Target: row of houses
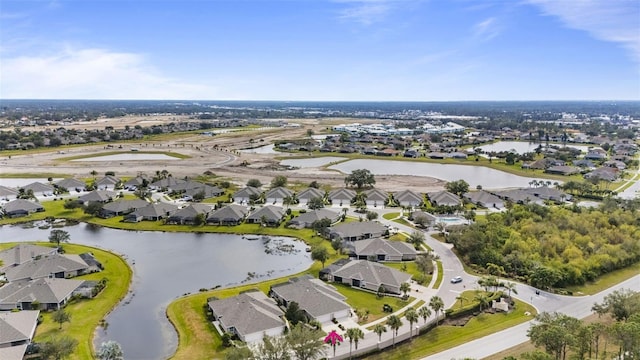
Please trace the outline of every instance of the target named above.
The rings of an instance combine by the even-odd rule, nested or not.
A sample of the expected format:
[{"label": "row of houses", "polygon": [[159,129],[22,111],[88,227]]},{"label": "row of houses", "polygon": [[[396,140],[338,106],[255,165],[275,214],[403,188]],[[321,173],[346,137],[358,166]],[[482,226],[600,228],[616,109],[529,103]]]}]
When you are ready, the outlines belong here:
[{"label": "row of houses", "polygon": [[[353,312],[345,297],[332,286],[310,275],[305,275],[271,286],[268,296],[256,289],[225,299],[209,299],[207,304],[220,331],[230,333],[236,336],[242,341],[249,343],[261,341],[264,335],[275,336],[283,335],[286,328],[284,313],[291,304],[295,303],[308,321],[316,321],[322,324],[343,321],[352,316]],[[343,259],[320,271],[321,276],[327,281],[347,285],[359,289],[377,292],[382,289],[391,294],[400,294],[400,285],[409,281],[412,276],[379,263],[362,260]]]}]

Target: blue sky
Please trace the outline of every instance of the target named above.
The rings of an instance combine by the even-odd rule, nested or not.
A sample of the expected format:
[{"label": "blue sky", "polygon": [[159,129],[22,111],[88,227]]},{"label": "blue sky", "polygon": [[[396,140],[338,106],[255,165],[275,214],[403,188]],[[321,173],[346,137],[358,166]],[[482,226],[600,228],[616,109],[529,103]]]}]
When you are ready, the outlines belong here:
[{"label": "blue sky", "polygon": [[640,100],[640,1],[634,0],[345,0],[235,1],[207,0],[189,1],[2,0],[0,7],[0,98],[82,99],[188,99],[217,100],[420,101],[485,100]]}]

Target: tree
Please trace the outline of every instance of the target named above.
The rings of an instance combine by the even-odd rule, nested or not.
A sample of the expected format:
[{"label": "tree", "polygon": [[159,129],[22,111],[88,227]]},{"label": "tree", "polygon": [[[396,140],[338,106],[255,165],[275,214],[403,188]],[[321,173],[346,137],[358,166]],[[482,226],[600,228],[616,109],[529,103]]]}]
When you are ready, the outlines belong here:
[{"label": "tree", "polygon": [[370,313],[369,309],[365,308],[361,308],[356,310],[356,314],[359,322],[366,322],[368,319]]},{"label": "tree", "polygon": [[247,181],[246,185],[250,187],[260,188],[262,185],[262,183],[257,179],[251,179]]},{"label": "tree", "polygon": [[[429,307],[435,312],[436,316],[437,318],[439,313],[439,312],[443,310],[444,308],[444,303],[442,299],[438,296],[433,296],[432,298],[431,296],[429,303]],[[437,322],[438,324],[438,319]]]},{"label": "tree", "polygon": [[640,292],[636,292],[629,289],[620,289],[609,294],[605,297],[603,302],[599,304],[597,303],[593,305],[592,310],[599,314],[609,313],[618,321],[627,321],[628,318],[635,313],[640,313]]},{"label": "tree", "polygon": [[272,337],[265,334],[262,342],[257,345],[256,352],[260,355],[258,359],[265,360],[291,360],[289,344],[284,337]]},{"label": "tree", "polygon": [[309,185],[310,189],[311,188],[319,189],[320,187],[320,183],[319,183],[315,180],[313,180]]},{"label": "tree", "polygon": [[323,269],[325,267],[325,263],[328,259],[329,257],[328,250],[323,246],[317,246],[312,249],[311,253],[311,257],[313,260],[320,261],[322,264]]},{"label": "tree", "polygon": [[356,186],[359,190],[360,189],[367,186],[372,186],[376,183],[374,175],[367,169],[356,169],[351,172],[345,179],[345,183],[347,186],[350,185]]},{"label": "tree", "polygon": [[422,317],[425,324],[427,320],[432,314],[431,310],[426,306],[422,306],[422,307],[418,309],[418,315]]},{"label": "tree", "polygon": [[397,335],[398,329],[402,326],[402,322],[400,318],[395,315],[390,315],[387,319],[386,325],[392,330],[393,340],[393,345],[395,348],[395,338]]},{"label": "tree", "polygon": [[513,282],[506,282],[501,284],[508,292],[508,297],[510,298],[512,292],[517,295],[518,293],[516,289],[517,284]]},{"label": "tree", "polygon": [[249,360],[258,359],[248,347],[243,346],[241,347],[233,347],[227,350],[225,354],[225,360]]},{"label": "tree", "polygon": [[411,243],[414,247],[419,248],[425,241],[425,236],[423,232],[419,231],[413,231],[407,240],[407,242]]},{"label": "tree", "polygon": [[59,324],[59,329],[62,329],[62,324],[66,322],[70,322],[71,319],[71,315],[62,308],[57,309],[52,315],[52,319],[57,323]]},{"label": "tree", "polygon": [[77,346],[78,341],[68,336],[64,336],[53,338],[45,342],[41,347],[40,354],[42,359],[48,359],[61,360],[66,358],[70,356],[74,351]]},{"label": "tree", "polygon": [[99,360],[124,360],[124,355],[122,350],[120,344],[114,341],[108,341],[106,342],[102,342],[98,351],[96,355]]},{"label": "tree", "polygon": [[458,180],[447,183],[445,187],[447,191],[448,191],[459,196],[469,191],[469,184],[465,181],[461,179],[462,180]]},{"label": "tree", "polygon": [[316,359],[324,355],[323,342],[321,339],[322,333],[321,331],[315,329],[311,329],[301,324],[293,327],[293,329],[286,335],[286,339],[292,351],[298,360],[311,360]]},{"label": "tree", "polygon": [[355,346],[357,351],[358,343],[359,339],[363,339],[364,335],[363,331],[359,328],[350,328],[346,330],[346,335],[349,339],[350,345],[350,359],[351,357],[352,349],[352,345],[355,341]]},{"label": "tree", "polygon": [[408,293],[411,289],[410,284],[407,282],[403,282],[400,286],[400,290],[405,296],[406,297]]},{"label": "tree", "polygon": [[378,218],[379,214],[377,212],[373,211],[367,211],[366,216],[366,217],[368,221],[372,221]]},{"label": "tree", "polygon": [[278,175],[272,179],[271,184],[271,188],[281,187],[285,187],[287,184],[288,180],[286,176],[282,175]]},{"label": "tree", "polygon": [[428,217],[425,215],[423,214],[413,215],[413,222],[418,226],[422,228],[425,228],[429,226],[430,225],[430,221]]},{"label": "tree", "polygon": [[378,343],[382,342],[381,341],[381,337],[383,333],[387,332],[387,328],[385,324],[379,323],[375,325],[373,329],[373,332],[377,334],[379,338]]},{"label": "tree", "polygon": [[312,197],[314,198],[310,198],[307,204],[308,208],[312,210],[321,209],[319,208],[324,208],[324,202],[322,198],[318,197]]},{"label": "tree", "polygon": [[299,307],[298,303],[294,301],[290,302],[285,312],[285,316],[288,321],[294,326],[296,326],[299,322],[303,322],[306,319],[304,313]]},{"label": "tree", "polygon": [[528,331],[528,335],[532,343],[536,346],[543,346],[546,352],[554,356],[556,360],[565,359],[567,348],[573,344],[575,340],[574,333],[575,335],[581,323],[578,319],[559,313],[550,313],[544,312],[536,316],[537,323],[532,325]]},{"label": "tree", "polygon": [[464,296],[460,295],[456,297],[456,300],[460,301],[459,302],[459,307],[462,308],[463,302],[467,299]]},{"label": "tree", "polygon": [[479,305],[480,311],[481,312],[485,309],[483,308],[489,304],[489,298],[485,292],[477,291],[474,297],[474,300],[478,301]]},{"label": "tree", "polygon": [[342,336],[338,334],[336,330],[332,330],[331,332],[327,334],[323,341],[326,343],[331,345],[333,349],[333,355],[335,358],[335,350],[337,345],[341,345],[339,344],[345,341],[344,340]]},{"label": "tree", "polygon": [[409,308],[405,313],[404,315],[410,325],[410,337],[414,336],[413,335],[412,332],[413,324],[418,322],[419,316],[415,309],[413,308]]},{"label": "tree", "polygon": [[100,202],[96,201],[92,201],[87,204],[84,208],[84,213],[94,216],[95,216],[101,211],[103,204]]},{"label": "tree", "polygon": [[55,229],[50,231],[50,233],[48,238],[51,243],[55,243],[57,247],[60,247],[60,244],[65,242],[69,242],[70,238],[70,235],[67,231],[59,229]]},{"label": "tree", "polygon": [[314,130],[310,128],[306,130],[307,137],[311,138],[314,134]]}]

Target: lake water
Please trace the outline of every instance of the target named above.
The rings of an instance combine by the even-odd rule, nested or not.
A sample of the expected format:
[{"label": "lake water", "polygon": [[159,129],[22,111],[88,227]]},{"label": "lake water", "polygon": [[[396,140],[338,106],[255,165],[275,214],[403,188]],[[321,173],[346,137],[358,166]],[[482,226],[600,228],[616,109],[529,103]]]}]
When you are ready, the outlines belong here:
[{"label": "lake water", "polygon": [[[106,330],[100,329],[94,343],[97,348],[103,341],[114,340],[120,343],[127,359],[163,359],[173,354],[177,345],[177,335],[165,315],[166,306],[174,299],[186,293],[195,293],[201,288],[211,288],[217,285],[226,286],[247,281],[250,273],[255,274],[249,281],[253,282],[295,274],[308,268],[312,262],[303,242],[287,238],[275,237],[265,246],[262,240],[249,241],[238,235],[152,232],[137,232],[97,227],[85,224],[63,228],[70,233],[72,242],[111,250],[126,255],[135,270],[130,294],[107,318],[108,326]],[[0,242],[27,241],[46,241],[50,231],[36,228],[25,229],[18,226],[2,226],[0,230]],[[293,250],[290,254],[273,251],[270,255],[265,252],[267,248],[274,249],[274,244],[292,244]]]},{"label": "lake water", "polygon": [[[47,178],[0,178],[0,185],[2,186],[11,187],[15,188],[24,186],[35,182],[39,182],[45,184],[49,184]],[[60,180],[62,178],[53,178],[53,182]]]},{"label": "lake water", "polygon": [[159,154],[143,153],[125,153],[121,154],[117,154],[100,156],[90,157],[78,159],[70,160],[76,162],[91,162],[114,161],[135,161],[158,160],[180,160],[180,158],[158,153]]},{"label": "lake water", "polygon": [[469,184],[471,189],[475,189],[478,184],[487,189],[494,189],[520,187],[530,187],[529,183],[532,179],[481,166],[429,163],[387,160],[361,159],[356,159],[333,165],[328,168],[338,170],[344,173],[349,173],[354,170],[359,169],[367,169],[375,175],[409,175],[431,177],[449,181],[464,180]]},{"label": "lake water", "polygon": [[286,159],[281,161],[281,164],[287,166],[292,166],[302,168],[319,167],[331,163],[331,162],[347,160],[349,158],[340,157],[328,156],[326,157],[303,158],[297,159]]},{"label": "lake water", "polygon": [[[479,146],[479,148],[486,152],[490,152],[494,151],[496,152],[516,150],[514,151],[519,154],[523,154],[527,152],[534,152],[540,145],[539,143],[535,143],[518,141],[500,141],[495,143]],[[567,147],[574,148],[578,149],[585,153],[588,151],[589,146],[585,145],[567,145]],[[544,147],[547,145],[544,142],[542,145]],[[554,146],[560,146],[557,144],[551,144]]]},{"label": "lake water", "polygon": [[247,149],[237,150],[242,153],[261,154],[279,154],[279,152],[275,150],[274,149],[274,144],[269,144],[271,145],[267,145],[254,148],[250,149]]}]

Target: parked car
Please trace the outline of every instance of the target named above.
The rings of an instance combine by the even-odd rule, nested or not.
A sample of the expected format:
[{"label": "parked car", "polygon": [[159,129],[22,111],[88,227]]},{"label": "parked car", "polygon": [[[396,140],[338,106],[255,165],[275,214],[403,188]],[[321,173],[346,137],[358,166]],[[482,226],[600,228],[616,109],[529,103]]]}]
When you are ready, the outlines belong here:
[{"label": "parked car", "polygon": [[457,276],[451,279],[451,283],[459,283],[463,281],[462,277],[461,276]]}]

